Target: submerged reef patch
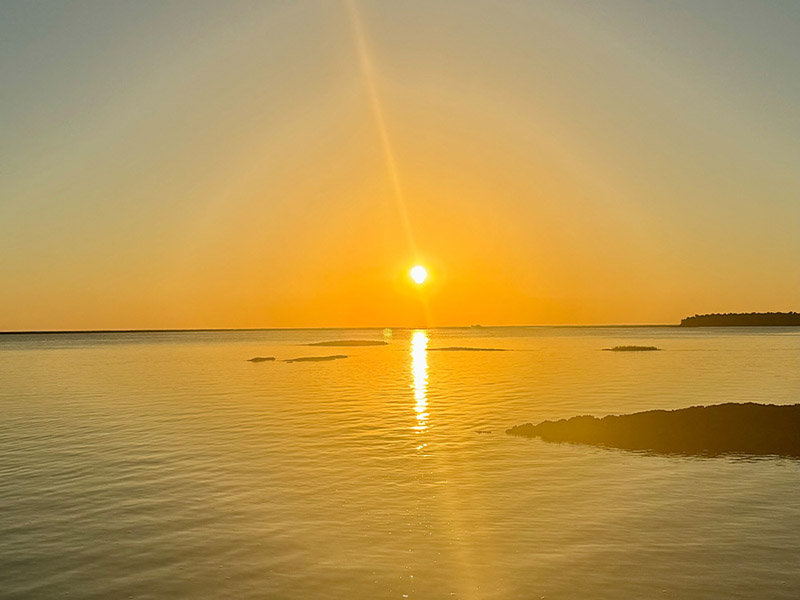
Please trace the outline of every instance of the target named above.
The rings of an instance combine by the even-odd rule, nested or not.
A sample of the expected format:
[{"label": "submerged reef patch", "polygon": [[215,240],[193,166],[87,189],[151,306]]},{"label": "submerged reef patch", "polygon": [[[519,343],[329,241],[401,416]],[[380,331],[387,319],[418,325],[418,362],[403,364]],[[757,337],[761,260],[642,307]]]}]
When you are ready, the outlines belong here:
[{"label": "submerged reef patch", "polygon": [[324,341],[304,344],[308,346],[324,347],[349,346],[381,346],[388,345],[389,342],[373,340],[333,340],[329,341]]},{"label": "submerged reef patch", "polygon": [[316,362],[329,361],[348,358],[348,355],[332,355],[328,356],[316,356],[300,357],[291,359],[287,359],[283,362],[291,363],[298,362]]},{"label": "submerged reef patch", "polygon": [[431,348],[427,351],[470,351],[497,352],[510,351],[510,349],[497,348],[475,347],[471,347],[454,346],[450,347]]}]

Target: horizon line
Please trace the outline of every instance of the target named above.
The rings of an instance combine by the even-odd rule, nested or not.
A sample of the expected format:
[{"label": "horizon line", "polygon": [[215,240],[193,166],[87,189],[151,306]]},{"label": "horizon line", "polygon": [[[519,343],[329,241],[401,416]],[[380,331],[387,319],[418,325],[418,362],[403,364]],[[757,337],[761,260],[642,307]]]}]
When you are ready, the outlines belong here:
[{"label": "horizon line", "polygon": [[6,330],[0,331],[0,335],[75,334],[128,333],[180,333],[203,332],[274,331],[300,331],[356,329],[368,329],[381,330],[385,329],[400,330],[464,329],[512,328],[529,327],[560,327],[567,328],[590,327],[679,327],[679,324],[671,323],[641,323],[633,324],[617,323],[615,324],[527,324],[505,325],[481,325],[477,327],[470,325],[458,325],[427,327],[401,326],[330,326],[308,327],[288,327],[196,328],[174,328],[106,329],[21,330]]}]

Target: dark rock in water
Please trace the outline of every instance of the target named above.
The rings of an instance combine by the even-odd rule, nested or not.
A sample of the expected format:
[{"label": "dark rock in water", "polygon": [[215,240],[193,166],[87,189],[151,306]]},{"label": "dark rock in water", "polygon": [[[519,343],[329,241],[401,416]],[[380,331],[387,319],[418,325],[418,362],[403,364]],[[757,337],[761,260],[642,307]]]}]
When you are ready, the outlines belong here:
[{"label": "dark rock in water", "polygon": [[630,450],[643,450],[669,454],[710,455],[728,454],[773,455],[800,457],[800,404],[780,406],[751,403],[728,403],[714,406],[699,406],[671,411],[657,410],[598,418],[591,416],[581,416],[555,421],[545,421],[537,425],[525,424],[508,429],[507,434],[541,438],[550,442],[565,442],[606,446]]},{"label": "dark rock in water", "polygon": [[306,344],[308,346],[334,347],[337,346],[379,346],[388,345],[388,342],[371,340],[335,340],[331,341],[325,341]]},{"label": "dark rock in water", "polygon": [[651,351],[659,351],[660,349],[654,346],[646,346],[627,345],[623,346],[616,346],[611,348],[607,348],[603,349],[604,351],[623,352]]},{"label": "dark rock in water", "polygon": [[431,348],[427,351],[473,351],[496,352],[509,351],[509,349],[494,348],[476,347],[466,347],[454,346],[456,347],[451,347]]},{"label": "dark rock in water", "polygon": [[254,357],[250,359],[247,360],[250,362],[257,363],[269,361],[276,361],[275,357]]},{"label": "dark rock in water", "polygon": [[300,357],[292,359],[288,359],[284,361],[289,363],[300,362],[314,362],[329,361],[348,358],[348,355],[332,355],[328,356],[318,356]]}]

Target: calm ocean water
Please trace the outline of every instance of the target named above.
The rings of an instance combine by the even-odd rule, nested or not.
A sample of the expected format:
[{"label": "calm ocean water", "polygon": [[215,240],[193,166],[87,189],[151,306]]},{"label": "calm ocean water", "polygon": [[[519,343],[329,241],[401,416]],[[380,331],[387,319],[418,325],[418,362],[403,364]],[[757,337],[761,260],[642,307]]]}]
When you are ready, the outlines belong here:
[{"label": "calm ocean water", "polygon": [[[797,598],[800,593],[800,464],[787,458],[699,458],[652,455],[511,437],[503,431],[516,424],[544,419],[731,402],[796,403],[800,394],[800,331],[793,329],[563,328],[487,328],[475,329],[394,330],[387,347],[313,348],[302,344],[333,339],[383,339],[382,330],[321,330],[0,336],[0,598],[270,598],[650,599]],[[350,358],[329,362],[246,362],[253,355],[283,358],[346,353]],[[657,344],[663,352],[614,354],[600,349],[623,344]],[[430,352],[445,345],[509,348],[515,352]]]}]

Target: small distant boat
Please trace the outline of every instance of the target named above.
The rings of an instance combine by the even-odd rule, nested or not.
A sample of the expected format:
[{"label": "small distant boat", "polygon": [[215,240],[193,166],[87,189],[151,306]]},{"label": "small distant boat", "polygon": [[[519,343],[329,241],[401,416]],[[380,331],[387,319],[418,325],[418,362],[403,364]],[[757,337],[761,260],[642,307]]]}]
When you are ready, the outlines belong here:
[{"label": "small distant boat", "polygon": [[473,324],[469,327],[472,328],[483,328],[483,326],[479,324]]}]

